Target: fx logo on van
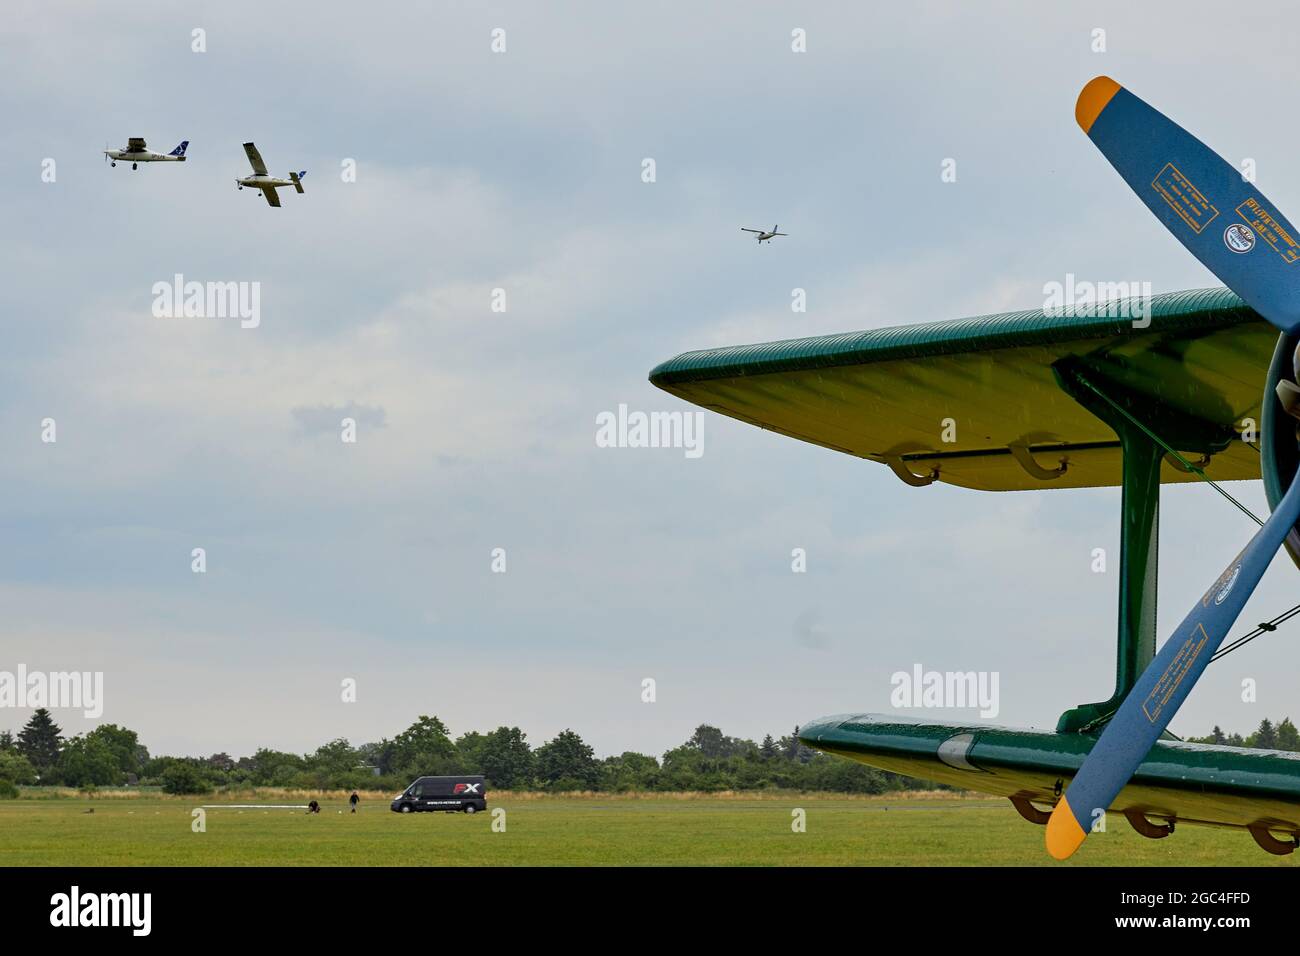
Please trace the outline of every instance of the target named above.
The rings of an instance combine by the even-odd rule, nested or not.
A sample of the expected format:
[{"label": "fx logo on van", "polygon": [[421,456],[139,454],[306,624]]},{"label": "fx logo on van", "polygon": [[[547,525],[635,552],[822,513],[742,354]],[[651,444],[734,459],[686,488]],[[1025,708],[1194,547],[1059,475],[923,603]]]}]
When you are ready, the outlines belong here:
[{"label": "fx logo on van", "polygon": [[454,785],[453,794],[460,794],[466,792],[478,793],[479,784],[475,783],[470,784],[462,783],[458,783]]}]

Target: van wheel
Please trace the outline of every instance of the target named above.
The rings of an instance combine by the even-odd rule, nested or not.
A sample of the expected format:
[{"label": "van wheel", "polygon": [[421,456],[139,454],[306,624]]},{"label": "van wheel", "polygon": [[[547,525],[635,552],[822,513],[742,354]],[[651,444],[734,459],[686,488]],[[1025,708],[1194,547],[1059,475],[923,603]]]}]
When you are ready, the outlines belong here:
[{"label": "van wheel", "polygon": [[477,808],[472,805],[467,805],[464,809],[465,814],[474,814]]},{"label": "van wheel", "polygon": [[403,804],[401,807],[400,812],[405,814],[412,812],[412,807],[408,804]]}]

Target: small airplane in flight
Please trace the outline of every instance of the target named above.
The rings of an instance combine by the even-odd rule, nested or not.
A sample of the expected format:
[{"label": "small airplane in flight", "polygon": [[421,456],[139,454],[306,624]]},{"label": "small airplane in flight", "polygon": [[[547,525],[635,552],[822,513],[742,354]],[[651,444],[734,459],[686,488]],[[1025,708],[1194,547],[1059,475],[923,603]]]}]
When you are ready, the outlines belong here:
[{"label": "small airplane in flight", "polygon": [[131,169],[136,169],[139,162],[186,162],[185,154],[189,140],[183,141],[170,152],[165,154],[149,150],[144,139],[140,137],[129,137],[126,147],[116,150],[104,149],[104,155],[112,161],[111,165],[115,167],[118,160],[131,162]]},{"label": "small airplane in flight", "polygon": [[278,187],[293,186],[298,194],[305,193],[300,181],[306,175],[306,171],[290,172],[288,179],[279,179],[269,175],[265,163],[253,142],[243,144],[254,174],[236,181],[241,191],[245,186],[261,190],[269,205],[275,207],[281,206],[277,191]]},{"label": "small airplane in flight", "polygon": [[742,231],[750,232],[756,234],[756,239],[760,244],[764,241],[768,241],[777,236],[787,236],[788,234],[778,232],[779,225],[775,225],[771,231],[741,227]]}]

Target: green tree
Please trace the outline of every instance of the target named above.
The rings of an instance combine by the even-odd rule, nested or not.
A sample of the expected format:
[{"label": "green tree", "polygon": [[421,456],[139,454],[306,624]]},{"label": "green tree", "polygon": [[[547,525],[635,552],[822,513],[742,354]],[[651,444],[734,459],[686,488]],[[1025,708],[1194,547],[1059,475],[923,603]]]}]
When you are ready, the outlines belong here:
[{"label": "green tree", "polygon": [[300,755],[259,748],[251,759],[251,779],[256,785],[271,786],[289,786],[304,768],[305,762]]},{"label": "green tree", "polygon": [[477,731],[470,731],[455,740],[454,744],[458,759],[467,773],[477,773],[482,771],[482,751],[487,735]]},{"label": "green tree", "polygon": [[382,773],[383,769],[381,766],[382,758],[382,745],[379,743],[372,742],[358,745],[357,750],[358,760],[370,767],[380,768]]},{"label": "green tree", "polygon": [[569,728],[560,733],[551,741],[537,748],[535,753],[537,778],[547,787],[554,790],[593,789],[599,778],[599,769],[595,759],[593,749],[582,741],[581,737]]},{"label": "green tree", "polygon": [[17,745],[13,733],[9,731],[4,731],[0,733],[0,753],[4,753],[17,752]]},{"label": "green tree", "polygon": [[697,727],[692,736],[685,745],[698,751],[706,757],[718,759],[757,753],[758,749],[751,741],[738,739],[724,735],[718,728],[703,723]]},{"label": "green tree", "polygon": [[883,772],[849,759],[817,753],[807,764],[795,764],[804,771],[801,789],[851,793],[883,793],[890,787]]},{"label": "green tree", "polygon": [[660,768],[658,761],[654,757],[632,752],[625,752],[619,756],[608,758],[601,762],[599,789],[612,792],[648,791],[657,788]]},{"label": "green tree", "polygon": [[218,752],[207,758],[207,762],[208,766],[222,773],[229,773],[236,769],[237,764],[233,758],[228,754],[224,752]]},{"label": "green tree", "polygon": [[1277,749],[1289,751],[1300,751],[1300,732],[1288,716],[1277,725]]},{"label": "green tree", "polygon": [[350,786],[361,775],[356,766],[359,762],[357,752],[346,739],[338,738],[320,747],[312,754],[306,757],[304,761],[307,770],[316,777],[318,786]]},{"label": "green tree", "polygon": [[1276,729],[1268,718],[1264,718],[1256,731],[1249,740],[1249,746],[1262,749],[1277,749],[1278,739]]},{"label": "green tree", "polygon": [[790,736],[781,738],[778,745],[783,756],[789,760],[806,763],[813,758],[814,751],[802,744],[798,739],[799,728],[796,726]]},{"label": "green tree", "polygon": [[59,758],[62,731],[53,721],[49,711],[42,707],[33,712],[32,716],[18,735],[18,751],[29,760],[42,780],[53,775],[56,770]]},{"label": "green tree", "polygon": [[783,756],[792,760],[797,758],[800,744],[797,738],[799,729],[796,725],[792,734],[786,737],[781,738],[780,745]]},{"label": "green tree", "polygon": [[685,745],[708,757],[719,758],[727,756],[727,739],[719,728],[705,724],[700,724]]},{"label": "green tree", "polygon": [[210,784],[198,767],[189,759],[172,761],[162,773],[162,789],[168,794],[199,794],[208,792],[211,788]]},{"label": "green tree", "polygon": [[662,762],[662,769],[658,779],[661,789],[673,791],[718,791],[732,788],[734,781],[729,773],[727,762],[719,758],[710,758],[689,743],[665,752]]},{"label": "green tree", "polygon": [[95,786],[106,786],[120,784],[125,776],[118,763],[118,756],[103,739],[87,734],[76,736],[65,742],[58,766],[58,775],[66,785],[83,788]]},{"label": "green tree", "polygon": [[103,724],[86,733],[87,740],[94,740],[103,744],[112,755],[116,765],[123,775],[140,773],[148,759],[148,752],[139,742],[137,732],[112,724]]},{"label": "green tree", "polygon": [[697,727],[691,737],[684,746],[700,753],[708,758],[721,759],[736,757],[758,758],[760,751],[759,747],[751,741],[724,735],[721,730],[711,725],[703,724]]},{"label": "green tree", "polygon": [[421,715],[418,720],[390,742],[382,742],[387,746],[381,746],[381,770],[412,778],[422,775],[437,775],[441,773],[454,773],[460,770],[455,747],[449,736],[445,725],[439,718]]},{"label": "green tree", "polygon": [[31,785],[36,783],[37,776],[35,768],[26,757],[18,753],[16,750],[0,751],[0,780],[6,780],[12,783],[22,785]]},{"label": "green tree", "polygon": [[[469,770],[479,769],[488,779],[494,788],[510,790],[527,786],[533,777],[535,764],[534,754],[526,741],[525,733],[519,728],[502,726],[483,736],[473,751],[474,759],[468,766]],[[463,753],[461,757],[467,761],[471,758]]]}]

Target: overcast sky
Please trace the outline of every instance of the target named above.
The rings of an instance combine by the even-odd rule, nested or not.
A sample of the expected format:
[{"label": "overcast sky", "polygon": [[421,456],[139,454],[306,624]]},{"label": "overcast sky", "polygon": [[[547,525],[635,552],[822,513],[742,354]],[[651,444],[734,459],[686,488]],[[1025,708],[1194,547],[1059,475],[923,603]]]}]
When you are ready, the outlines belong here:
[{"label": "overcast sky", "polygon": [[[535,745],[571,726],[604,755],[630,749],[661,754],[703,721],[754,739],[839,711],[890,712],[890,674],[913,668],[998,671],[1001,724],[1052,727],[1062,709],[1112,692],[1119,490],[986,494],[946,486],[908,489],[882,467],[706,414],[702,458],[674,449],[597,448],[597,414],[689,408],[647,383],[650,368],[684,350],[1040,307],[1044,282],[1149,280],[1156,292],[1217,284],[1140,204],[1073,122],[1074,97],[1089,77],[1107,72],[1237,161],[1254,157],[1261,186],[1283,210],[1300,210],[1300,127],[1290,120],[1293,45],[1300,14],[1284,3],[1039,4],[541,3],[291,3],[16,0],[0,33],[5,347],[0,352],[0,669],[104,671],[104,720],[132,726],[155,754],[307,750],[337,735],[359,743],[395,734],[421,714],[438,714],[455,733],[518,724]],[[1300,633],[1283,629],[1211,667],[1171,728],[1183,734],[1252,729],[1262,717],[1299,716]],[[1251,535],[1254,526],[1206,487],[1166,488],[1161,525],[1161,640]],[[260,283],[261,321],[154,317],[152,286],[179,273],[188,280]],[[254,139],[274,174],[306,168],[305,196],[285,189],[280,210],[235,187]],[[100,152],[132,135],[164,152],[188,138],[187,163],[109,168]],[[1296,568],[1278,560],[1242,620],[1269,618],[1297,601]],[[758,248],[738,227],[777,224],[792,236]],[[1266,509],[1258,481],[1232,488],[1258,512]],[[1093,548],[1110,549],[1112,574],[1091,573]],[[30,711],[0,709],[0,729],[17,730]],[[1238,37],[1237,57],[1210,55],[1226,35]],[[97,722],[56,711],[68,734]],[[808,550],[807,574],[790,572],[794,547]],[[807,289],[807,313],[790,312],[792,288]],[[357,442],[339,440],[341,418],[357,419]],[[1259,702],[1240,701],[1246,677],[1259,681]],[[957,160],[957,183],[940,182],[944,158]],[[492,549],[505,548],[507,573],[492,573]],[[656,703],[641,702],[642,679],[657,681]],[[44,418],[57,421],[57,443],[41,442]],[[794,29],[806,30],[807,53],[791,52]],[[197,547],[206,549],[207,573],[190,571]],[[340,701],[346,678],[357,681],[357,702]],[[506,290],[506,312],[491,311],[494,288]]]}]

